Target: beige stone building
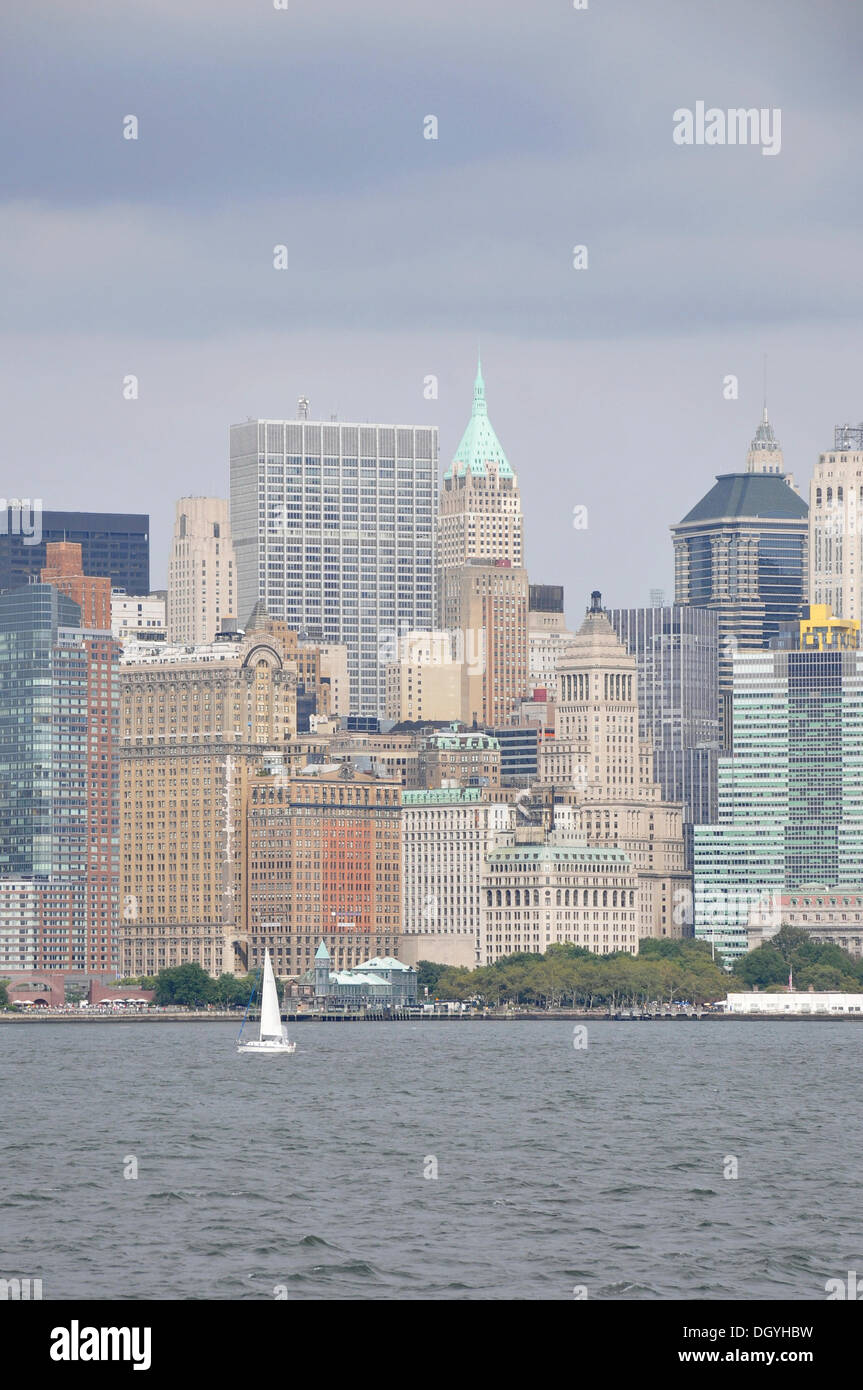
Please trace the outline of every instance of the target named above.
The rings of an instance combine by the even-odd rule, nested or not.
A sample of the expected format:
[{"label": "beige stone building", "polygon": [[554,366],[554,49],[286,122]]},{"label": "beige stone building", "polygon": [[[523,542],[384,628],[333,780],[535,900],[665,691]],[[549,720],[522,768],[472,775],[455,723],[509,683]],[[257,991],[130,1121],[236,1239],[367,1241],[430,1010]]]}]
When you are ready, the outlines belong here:
[{"label": "beige stone building", "polygon": [[484,383],[480,369],[476,377],[472,415],[451,464],[444,477],[438,515],[437,588],[438,626],[450,632],[454,659],[463,665],[461,720],[496,726],[511,721],[517,701],[528,692],[528,580],[523,564],[523,520],[517,480],[488,417]]},{"label": "beige stone building", "polygon": [[549,833],[522,831],[495,847],[486,859],[481,882],[480,905],[480,964],[491,964],[502,956],[520,952],[545,953],[550,945],[563,942],[581,946],[599,955],[623,950],[636,955],[640,933],[639,876],[625,851],[611,844],[589,846],[578,840],[579,829],[558,812],[555,829]]},{"label": "beige stone building", "polygon": [[385,711],[387,718],[397,721],[458,720],[461,712],[463,663],[453,659],[449,632],[407,633],[398,638],[396,658],[386,665]]},{"label": "beige stone building", "polygon": [[248,778],[266,752],[279,752],[296,734],[296,671],[277,639],[263,629],[250,629],[244,637],[223,638],[192,651],[171,645],[154,648],[152,643],[128,643],[120,663],[119,818],[122,920],[119,947],[121,972],[133,975],[157,973],[161,968],[194,960],[214,974],[227,970],[245,971],[248,963],[248,943],[241,914],[245,866],[244,796]]},{"label": "beige stone building", "polygon": [[300,650],[308,646],[316,649],[319,654],[321,677],[330,683],[330,710],[333,715],[346,716],[350,713],[350,682],[348,666],[348,647],[344,644],[320,641],[300,640]]},{"label": "beige stone building", "polygon": [[863,620],[863,427],[840,426],[835,429],[833,449],[820,454],[809,489],[809,596],[811,603],[831,606],[837,618]]},{"label": "beige stone building", "polygon": [[206,497],[183,497],[177,502],[174,532],[168,567],[167,616],[168,642],[196,646],[212,642],[222,626],[223,618],[236,618],[236,571],[233,545],[231,540],[228,503],[225,499]]},{"label": "beige stone building", "polygon": [[571,834],[591,846],[614,846],[625,852],[638,875],[639,936],[681,936],[687,931],[679,908],[692,884],[684,866],[682,806],[662,801],[661,787],[653,779],[652,742],[640,739],[636,662],[617,637],[601,605],[601,596],[595,592],[583,624],[558,665],[554,739],[543,742],[540,753],[540,781],[553,787],[555,804],[572,806]]},{"label": "beige stone building", "polygon": [[405,791],[402,798],[403,940],[400,958],[411,965],[422,959],[471,967],[479,962],[480,932],[480,887],[486,859],[500,838],[513,828],[517,814],[512,806],[492,800],[494,794],[478,788],[448,787],[418,791]]}]

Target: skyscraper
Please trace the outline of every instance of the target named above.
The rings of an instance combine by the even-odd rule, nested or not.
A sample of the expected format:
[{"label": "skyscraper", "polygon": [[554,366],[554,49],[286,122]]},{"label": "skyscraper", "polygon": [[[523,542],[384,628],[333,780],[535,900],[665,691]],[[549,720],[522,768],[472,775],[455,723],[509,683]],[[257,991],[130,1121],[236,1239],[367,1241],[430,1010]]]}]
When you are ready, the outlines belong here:
[{"label": "skyscraper", "polygon": [[109,630],[81,626],[81,606],[51,583],[31,584],[0,596],[0,877],[5,883],[7,906],[3,951],[10,966],[9,947],[15,946],[8,909],[11,894],[21,904],[18,967],[82,973],[107,974],[114,968],[117,901],[117,801],[116,768],[117,696],[115,669],[119,649]]},{"label": "skyscraper", "polygon": [[42,511],[40,522],[40,540],[31,546],[23,535],[0,531],[0,591],[29,583],[30,578],[37,578],[46,562],[46,545],[52,542],[68,542],[81,544],[83,571],[85,575],[111,578],[112,586],[133,594],[147,594],[149,590],[149,515],[88,512]]},{"label": "skyscraper", "polygon": [[278,974],[295,975],[312,968],[316,943],[325,940],[336,969],[352,969],[371,955],[392,956],[397,953],[401,923],[401,784],[395,779],[355,770],[348,764],[311,764],[293,776],[273,764],[267,775],[250,777],[245,809],[248,864],[245,901],[250,966],[259,967],[268,948]]},{"label": "skyscraper", "polygon": [[301,420],[254,420],[231,427],[231,522],[238,577],[238,615],[241,627],[259,598],[272,616],[282,618],[302,637],[347,645],[352,713],[368,716],[384,715],[386,650],[396,633],[432,629],[438,437],[436,427],[324,423]]},{"label": "skyscraper", "polygon": [[720,735],[718,691],[718,614],[713,610],[682,606],[610,610],[608,616],[616,633],[638,664],[639,737],[652,737],[654,774],[666,801],[683,803],[688,865],[691,869],[691,825],[715,821],[717,808],[717,763]]},{"label": "skyscraper", "polygon": [[475,381],[472,414],[450,466],[445,472],[439,510],[437,596],[438,626],[451,632],[454,658],[463,662],[462,720],[499,726],[512,720],[518,700],[528,692],[528,577],[523,565],[523,521],[517,480],[488,417],[484,382],[480,365]]},{"label": "skyscraper", "polygon": [[677,909],[692,882],[685,869],[682,806],[664,801],[662,790],[655,778],[651,731],[641,737],[637,662],[619,639],[601,605],[601,594],[594,591],[583,623],[558,664],[554,739],[544,741],[540,752],[540,781],[553,787],[555,804],[572,806],[571,831],[582,843],[593,846],[613,845],[624,852],[638,874],[639,893],[637,927],[639,936],[684,936],[687,924]]},{"label": "skyscraper", "polygon": [[198,646],[211,642],[220,630],[223,617],[237,617],[235,564],[226,499],[206,497],[183,497],[177,502],[174,532],[168,567],[167,620],[169,642]]},{"label": "skyscraper", "polygon": [[855,427],[844,425],[835,428],[833,449],[820,455],[810,487],[809,596],[812,603],[830,605],[838,618],[863,619],[863,437],[863,424]]},{"label": "skyscraper", "polygon": [[732,658],[734,650],[765,648],[778,634],[782,624],[798,619],[807,591],[808,508],[790,484],[787,474],[773,471],[782,457],[765,412],[749,453],[747,472],[719,475],[713,488],[672,530],[675,555],[675,603],[716,610],[719,617],[719,690],[723,745],[728,747],[731,735]]},{"label": "skyscraper", "polygon": [[248,939],[242,918],[245,848],[243,796],[250,769],[259,767],[264,752],[280,752],[295,735],[297,670],[263,616],[241,636],[231,634],[197,649],[145,642],[127,644],[121,657],[120,828],[122,915],[119,961],[124,973],[153,975],[163,968],[193,960],[215,974],[248,966]]},{"label": "skyscraper", "polygon": [[760,652],[737,651],[734,658],[733,754],[719,759],[718,822],[694,829],[695,930],[732,958],[747,950],[746,925],[751,908],[768,894],[787,892],[808,883],[863,885],[863,651],[847,643],[858,638],[842,623],[830,634],[830,624],[820,623],[819,644],[814,644],[812,622],[801,622],[797,647]]}]

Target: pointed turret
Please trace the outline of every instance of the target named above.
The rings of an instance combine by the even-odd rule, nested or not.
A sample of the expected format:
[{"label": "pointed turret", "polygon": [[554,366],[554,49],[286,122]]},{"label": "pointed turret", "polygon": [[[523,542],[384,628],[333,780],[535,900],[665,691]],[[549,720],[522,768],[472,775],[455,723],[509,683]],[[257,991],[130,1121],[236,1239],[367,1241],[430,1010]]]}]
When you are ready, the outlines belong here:
[{"label": "pointed turret", "polygon": [[322,939],[315,953],[314,964],[314,979],[315,997],[321,999],[326,998],[329,992],[331,955]]},{"label": "pointed turret", "polygon": [[499,477],[513,478],[513,472],[489,419],[480,359],[474,385],[473,406],[470,420],[454,456],[452,464],[444,476],[449,479],[453,474],[462,475],[467,471],[476,476],[485,475],[489,463],[495,467]]},{"label": "pointed turret", "polygon": [[768,416],[767,406],[765,402],[761,419],[751,442],[747,458],[747,473],[761,473],[784,474],[784,460],[783,453]]}]

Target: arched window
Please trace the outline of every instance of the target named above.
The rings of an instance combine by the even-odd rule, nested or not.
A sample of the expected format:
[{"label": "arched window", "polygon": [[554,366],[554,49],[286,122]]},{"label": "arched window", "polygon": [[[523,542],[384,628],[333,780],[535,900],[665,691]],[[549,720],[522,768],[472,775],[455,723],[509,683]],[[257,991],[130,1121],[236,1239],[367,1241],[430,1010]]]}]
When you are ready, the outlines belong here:
[{"label": "arched window", "polygon": [[832,502],[832,487],[828,487],[826,491],[826,501],[829,506]]},{"label": "arched window", "polygon": [[565,906],[570,906],[570,891],[568,888],[565,892],[564,898]]},{"label": "arched window", "polygon": [[615,908],[618,904],[618,895],[616,890],[614,890],[612,896],[612,904]]},{"label": "arched window", "polygon": [[491,907],[493,900],[492,890],[487,890],[487,906]]},{"label": "arched window", "polygon": [[594,907],[598,906],[598,890],[594,889],[593,892],[593,905]]},{"label": "arched window", "polygon": [[515,901],[515,906],[521,906],[521,893],[519,889],[516,889],[514,897]]},{"label": "arched window", "polygon": [[496,904],[498,907],[502,906],[502,894],[501,890],[496,890]]},{"label": "arched window", "polygon": [[512,906],[511,899],[511,892],[508,888],[505,892],[505,906]]},{"label": "arched window", "polygon": [[607,908],[608,902],[608,895],[607,890],[603,890],[602,895],[602,906]]},{"label": "arched window", "polygon": [[533,900],[533,906],[539,906],[539,891],[534,889]]},{"label": "arched window", "polygon": [[561,889],[556,889],[555,905],[560,907],[562,902],[561,893]]}]

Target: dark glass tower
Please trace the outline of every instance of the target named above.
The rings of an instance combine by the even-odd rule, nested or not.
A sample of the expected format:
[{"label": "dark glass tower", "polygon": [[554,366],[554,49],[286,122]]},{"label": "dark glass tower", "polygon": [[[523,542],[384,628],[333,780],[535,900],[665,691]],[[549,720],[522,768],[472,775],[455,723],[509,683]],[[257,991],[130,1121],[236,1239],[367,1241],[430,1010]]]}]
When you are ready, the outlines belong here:
[{"label": "dark glass tower", "polygon": [[807,595],[808,547],[808,507],[781,474],[762,472],[720,474],[712,490],[672,529],[675,553],[675,604],[716,610],[719,624],[719,689],[723,747],[731,746],[732,659],[735,649],[764,649],[779,636],[782,625],[798,619]]},{"label": "dark glass tower", "polygon": [[717,764],[720,736],[718,684],[719,632],[718,615],[709,609],[680,606],[609,610],[608,617],[617,635],[637,661],[640,738],[652,737],[654,752],[654,776],[662,788],[664,801],[683,802],[687,867],[691,867],[692,825],[715,821],[717,813]]},{"label": "dark glass tower", "polygon": [[58,541],[78,542],[82,548],[82,568],[85,575],[93,577],[110,577],[113,588],[120,588],[131,594],[149,594],[149,516],[145,514],[122,514],[81,512],[43,511],[41,515],[41,535],[36,544],[26,543],[40,534],[38,525],[33,538],[15,534],[9,526],[0,532],[0,591],[16,588],[38,578],[46,560],[46,543]]}]

